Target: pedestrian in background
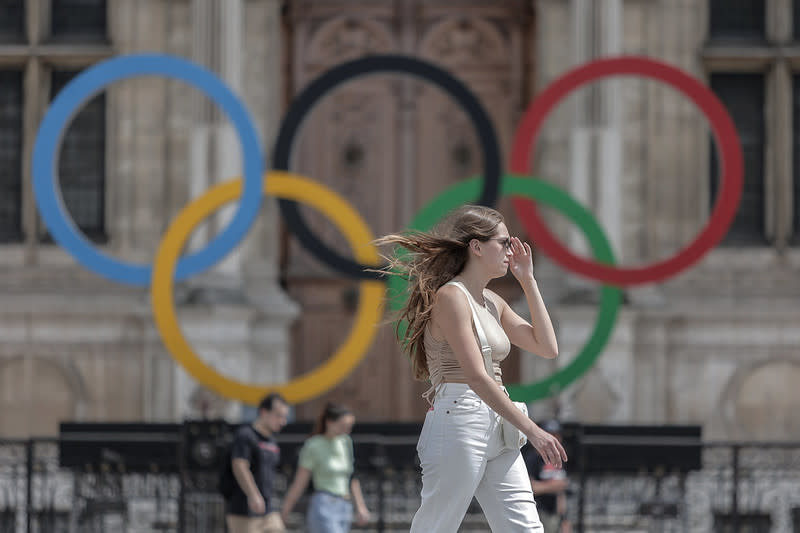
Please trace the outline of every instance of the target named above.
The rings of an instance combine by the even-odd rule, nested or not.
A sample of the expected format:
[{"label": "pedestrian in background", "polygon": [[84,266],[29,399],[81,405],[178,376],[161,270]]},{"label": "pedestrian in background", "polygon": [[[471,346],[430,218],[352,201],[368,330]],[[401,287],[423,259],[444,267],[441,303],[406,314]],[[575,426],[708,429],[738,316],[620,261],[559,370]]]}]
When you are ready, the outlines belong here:
[{"label": "pedestrian in background", "polygon": [[229,533],[276,533],[286,531],[278,512],[271,508],[274,474],[280,459],[280,449],[274,437],[286,425],[289,409],[288,403],[280,394],[272,393],[264,398],[259,404],[257,418],[252,424],[244,425],[237,430],[230,452],[230,469],[228,476],[233,478],[228,484],[231,488],[223,490],[226,494],[226,521]]},{"label": "pedestrian in background", "polygon": [[300,452],[296,474],[284,500],[281,513],[284,523],[311,480],[314,489],[306,513],[306,533],[347,533],[350,529],[355,511],[356,522],[363,526],[370,521],[370,514],[365,504],[359,482],[354,476],[354,462],[353,445],[350,433],[356,417],[346,406],[329,402],[320,414],[312,434],[305,442]]}]

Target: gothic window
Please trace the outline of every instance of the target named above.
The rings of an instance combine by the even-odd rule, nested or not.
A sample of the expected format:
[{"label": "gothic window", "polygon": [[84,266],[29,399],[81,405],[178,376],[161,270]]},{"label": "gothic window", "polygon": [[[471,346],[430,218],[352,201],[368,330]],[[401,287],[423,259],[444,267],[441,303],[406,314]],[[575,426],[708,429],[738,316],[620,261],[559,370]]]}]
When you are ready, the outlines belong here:
[{"label": "gothic window", "polygon": [[710,36],[712,40],[764,40],[766,36],[765,27],[766,9],[764,0],[710,0],[711,19]]},{"label": "gothic window", "polygon": [[107,11],[106,0],[52,0],[51,9],[51,37],[58,39],[68,39],[85,41],[90,40],[105,40],[107,36]]},{"label": "gothic window", "polygon": [[[20,245],[29,251],[49,240],[37,212],[32,192],[30,159],[39,125],[49,101],[81,70],[111,55],[108,34],[107,0],[0,0],[0,132],[0,246]],[[106,240],[105,219],[106,99],[102,93],[83,105],[72,118],[62,136],[58,160],[59,188],[66,208],[76,225],[90,239],[101,242]],[[25,253],[26,261],[36,261],[36,255]]]},{"label": "gothic window", "polygon": [[[711,87],[728,110],[736,126],[742,147],[744,159],[744,189],[736,216],[723,243],[728,244],[765,243],[764,220],[764,99],[764,76],[759,74],[735,74],[725,73],[711,75]],[[712,146],[710,181],[712,202],[716,199],[720,176],[718,161],[718,151]]]},{"label": "gothic window", "polygon": [[23,0],[0,0],[0,13],[3,13],[0,17],[0,42],[19,42],[24,40],[24,4]]},{"label": "gothic window", "polygon": [[792,237],[791,239],[794,244],[800,244],[800,73],[793,76],[793,137],[792,155],[793,153],[793,204]]},{"label": "gothic window", "polygon": [[23,114],[22,101],[23,97],[22,80],[22,71],[0,71],[0,243],[19,241],[22,237],[21,218],[22,160],[22,136]]},{"label": "gothic window", "polygon": [[[58,164],[61,192],[64,203],[74,222],[90,239],[103,241],[105,237],[104,222],[105,166],[105,96],[101,93],[88,102],[74,118],[63,136]],[[53,70],[50,93],[54,96],[79,72],[69,70]]]},{"label": "gothic window", "polygon": [[[800,243],[800,160],[797,154],[800,143],[800,86],[800,49],[792,44],[800,33],[800,0],[709,0],[709,38],[704,52],[711,88],[723,102],[734,121],[741,139],[745,160],[744,189],[739,211],[723,243],[729,245],[774,246],[779,249]],[[718,186],[717,150],[710,150],[710,191],[713,202]],[[783,25],[767,21],[784,21]]]},{"label": "gothic window", "polygon": [[800,2],[796,1],[793,4],[792,20],[793,24],[793,36],[795,41],[800,40]]}]

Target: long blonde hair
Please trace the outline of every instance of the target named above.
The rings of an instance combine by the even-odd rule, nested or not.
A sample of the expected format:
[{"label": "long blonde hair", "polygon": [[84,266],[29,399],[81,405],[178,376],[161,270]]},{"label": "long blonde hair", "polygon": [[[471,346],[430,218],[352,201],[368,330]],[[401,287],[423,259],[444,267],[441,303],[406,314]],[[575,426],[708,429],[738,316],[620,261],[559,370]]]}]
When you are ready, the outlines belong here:
[{"label": "long blonde hair", "polygon": [[[469,242],[474,239],[484,242],[495,236],[498,225],[504,222],[503,216],[496,210],[483,206],[465,205],[453,211],[431,232],[411,232],[387,235],[375,241],[380,245],[391,244],[404,248],[407,253],[397,252],[390,258],[387,273],[401,276],[409,282],[408,301],[397,317],[396,333],[410,359],[414,378],[423,381],[430,378],[424,342],[424,332],[431,318],[433,302],[438,289],[463,271],[468,259]],[[408,323],[405,332],[401,334],[401,321]]]}]

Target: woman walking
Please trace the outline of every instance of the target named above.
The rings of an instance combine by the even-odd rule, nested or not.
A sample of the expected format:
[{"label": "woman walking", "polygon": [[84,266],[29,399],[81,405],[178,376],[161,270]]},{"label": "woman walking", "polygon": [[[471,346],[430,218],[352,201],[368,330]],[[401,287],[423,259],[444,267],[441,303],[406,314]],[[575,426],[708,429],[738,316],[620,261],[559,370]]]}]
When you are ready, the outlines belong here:
[{"label": "woman walking", "polygon": [[355,421],[355,417],[350,410],[340,404],[328,403],[320,415],[311,437],[306,440],[300,452],[298,467],[293,481],[284,500],[281,513],[282,518],[285,524],[291,511],[311,480],[314,488],[306,515],[306,532],[311,533],[347,533],[350,529],[353,518],[353,504],[355,504],[356,520],[359,525],[366,524],[370,519],[370,515],[365,504],[358,479],[353,478],[354,467],[353,444],[349,434]]},{"label": "woman walking", "polygon": [[[548,359],[558,354],[556,336],[535,279],[530,245],[510,236],[500,212],[482,206],[464,206],[454,211],[435,231],[391,235],[379,239],[379,244],[395,244],[411,253],[395,257],[392,267],[410,280],[410,296],[400,318],[408,322],[403,341],[416,379],[430,380],[432,386],[424,396],[432,406],[427,413],[417,448],[422,468],[422,503],[412,522],[411,533],[456,533],[474,495],[478,499],[493,533],[543,532],[527,473],[516,439],[503,434],[504,420],[523,433],[548,464],[559,466],[568,459],[559,441],[540,428],[512,403],[503,386],[500,362],[509,354],[511,344]],[[504,276],[510,268],[525,293],[531,318],[530,323],[518,315],[501,297],[485,287],[490,280]]]}]

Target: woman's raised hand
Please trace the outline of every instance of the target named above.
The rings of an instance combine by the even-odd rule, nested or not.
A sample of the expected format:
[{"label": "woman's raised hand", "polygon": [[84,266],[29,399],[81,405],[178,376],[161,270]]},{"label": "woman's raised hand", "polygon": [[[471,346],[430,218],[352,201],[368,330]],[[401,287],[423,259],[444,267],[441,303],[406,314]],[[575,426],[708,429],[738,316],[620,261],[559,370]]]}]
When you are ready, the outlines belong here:
[{"label": "woman's raised hand", "polygon": [[512,273],[518,281],[522,281],[533,278],[533,256],[531,248],[528,243],[523,243],[518,237],[511,237],[510,249],[511,253],[509,261],[509,265]]}]

